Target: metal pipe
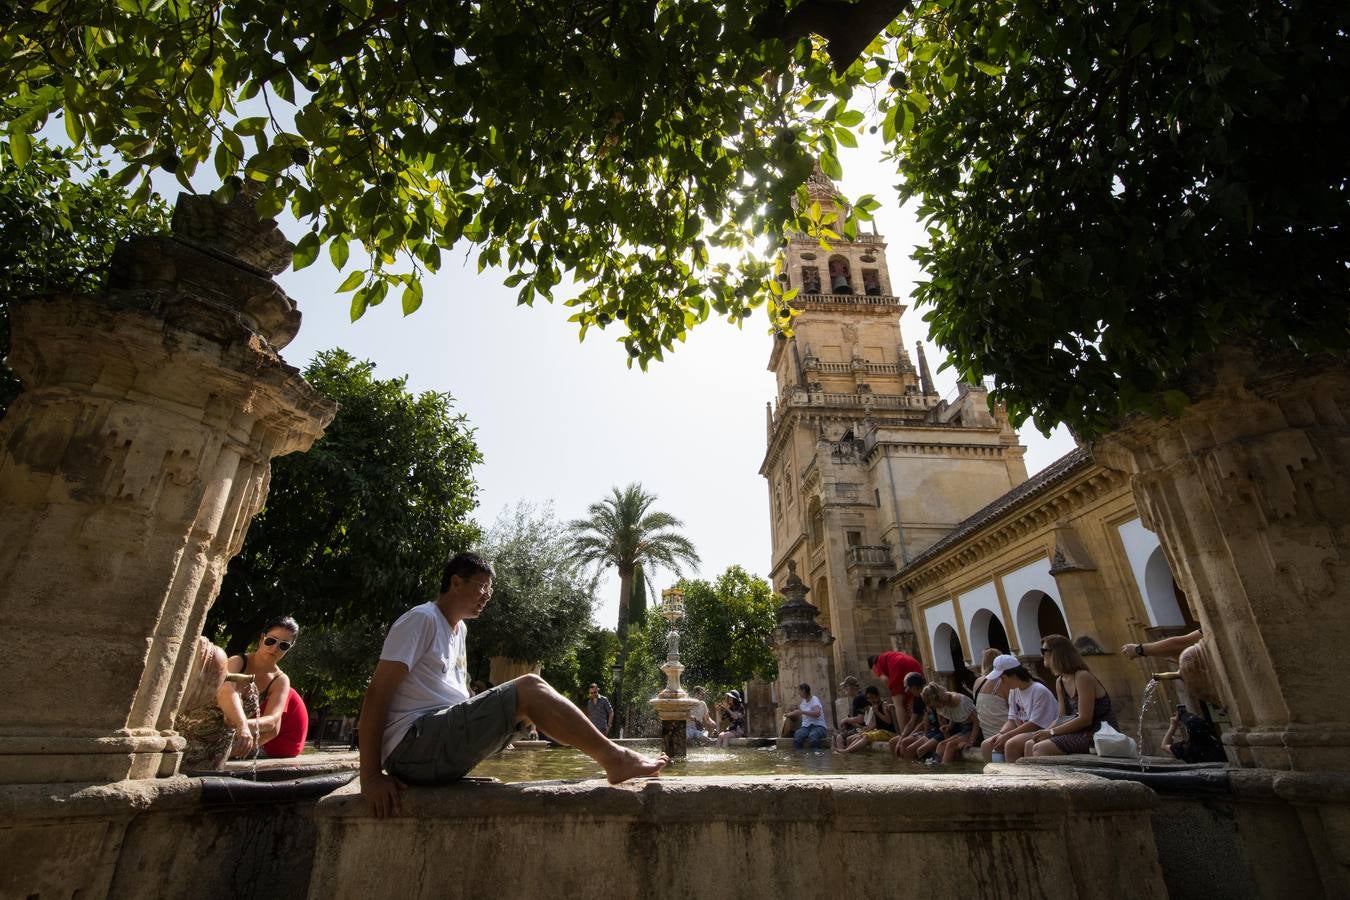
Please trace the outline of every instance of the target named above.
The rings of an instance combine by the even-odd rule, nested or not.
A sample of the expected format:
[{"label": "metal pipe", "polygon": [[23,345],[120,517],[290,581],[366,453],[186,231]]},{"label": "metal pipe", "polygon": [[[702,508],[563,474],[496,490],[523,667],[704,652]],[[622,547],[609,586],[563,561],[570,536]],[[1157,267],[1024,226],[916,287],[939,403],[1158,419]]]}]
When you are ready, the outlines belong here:
[{"label": "metal pipe", "polygon": [[276,804],[321,798],[350,782],[359,774],[353,770],[272,782],[254,781],[242,778],[215,775],[202,777],[201,801],[203,805]]}]

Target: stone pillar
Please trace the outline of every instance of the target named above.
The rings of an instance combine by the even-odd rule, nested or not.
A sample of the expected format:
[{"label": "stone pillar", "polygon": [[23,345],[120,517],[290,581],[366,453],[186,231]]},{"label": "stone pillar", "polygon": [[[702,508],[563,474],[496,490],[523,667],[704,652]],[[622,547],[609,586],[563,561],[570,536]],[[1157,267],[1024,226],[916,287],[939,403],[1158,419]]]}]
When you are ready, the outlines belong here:
[{"label": "stone pillar", "polygon": [[834,686],[829,682],[830,646],[834,640],[833,636],[815,621],[819,609],[805,599],[810,590],[797,575],[795,560],[788,560],[789,576],[781,592],[786,599],[777,610],[777,624],[771,636],[778,667],[777,689],[781,713],[796,706],[799,684],[808,683],[828,711],[833,708]]},{"label": "stone pillar", "polygon": [[1159,534],[1173,572],[1201,623],[1212,671],[1234,726],[1225,737],[1231,760],[1243,765],[1279,769],[1350,770],[1350,694],[1326,679],[1350,647],[1350,370],[1345,360],[1270,360],[1236,348],[1207,361],[1186,391],[1194,401],[1176,417],[1156,421],[1138,418],[1093,445],[1097,460],[1131,473],[1133,490],[1145,524]]},{"label": "stone pillar", "polygon": [[98,782],[174,773],[183,741],[172,729],[198,636],[227,566],[266,494],[271,457],[308,448],[333,416],[336,407],[310,387],[277,353],[298,330],[300,313],[271,277],[289,265],[291,246],[271,222],[259,223],[247,198],[225,206],[203,197],[182,197],[174,213],[172,236],[139,238],[117,248],[104,294],[30,297],[11,303],[12,349],[9,361],[27,386],[0,425],[0,633],[4,634],[6,689],[0,715],[0,783]]}]

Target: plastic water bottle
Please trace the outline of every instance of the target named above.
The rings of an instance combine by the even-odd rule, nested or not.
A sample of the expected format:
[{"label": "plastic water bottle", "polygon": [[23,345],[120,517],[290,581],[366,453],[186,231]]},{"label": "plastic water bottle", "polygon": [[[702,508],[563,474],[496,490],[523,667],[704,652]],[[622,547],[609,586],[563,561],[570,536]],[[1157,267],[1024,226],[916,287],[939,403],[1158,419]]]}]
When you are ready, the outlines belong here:
[{"label": "plastic water bottle", "polygon": [[1002,752],[994,751],[991,755],[991,762],[996,763],[1004,763],[1004,755]]}]

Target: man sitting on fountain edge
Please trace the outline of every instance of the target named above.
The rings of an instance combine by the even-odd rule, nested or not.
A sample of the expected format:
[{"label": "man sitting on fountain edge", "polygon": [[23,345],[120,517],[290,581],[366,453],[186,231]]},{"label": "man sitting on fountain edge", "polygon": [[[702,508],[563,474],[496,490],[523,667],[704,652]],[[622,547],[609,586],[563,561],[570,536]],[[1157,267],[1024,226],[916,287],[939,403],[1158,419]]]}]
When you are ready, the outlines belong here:
[{"label": "man sitting on fountain edge", "polygon": [[410,609],[391,626],[365,697],[360,718],[360,785],[375,817],[398,812],[399,792],[408,784],[442,784],[463,778],[480,761],[505,747],[522,720],[529,720],[553,738],[576,747],[600,763],[611,783],[657,775],[669,761],[664,755],[652,760],[620,747],[600,733],[582,711],[536,675],[528,674],[471,696],[467,684],[466,621],[479,616],[491,598],[493,571],[488,561],[474,553],[459,553],[445,565],[438,598]]}]

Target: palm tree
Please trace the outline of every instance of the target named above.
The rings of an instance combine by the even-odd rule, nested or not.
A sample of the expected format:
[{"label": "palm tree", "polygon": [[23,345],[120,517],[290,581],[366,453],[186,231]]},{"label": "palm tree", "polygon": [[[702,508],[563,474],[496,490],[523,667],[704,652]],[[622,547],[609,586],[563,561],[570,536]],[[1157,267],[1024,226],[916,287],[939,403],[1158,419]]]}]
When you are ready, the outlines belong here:
[{"label": "palm tree", "polygon": [[620,582],[620,598],[617,629],[621,645],[625,647],[635,572],[642,577],[663,566],[680,576],[682,563],[697,565],[699,558],[691,542],[677,531],[684,526],[681,521],[667,513],[649,510],[658,497],[645,491],[640,483],[635,482],[622,489],[612,488],[612,495],[588,507],[588,517],[570,522],[568,526],[572,534],[572,549],[583,565],[595,564],[598,568],[612,565],[617,568]]}]

